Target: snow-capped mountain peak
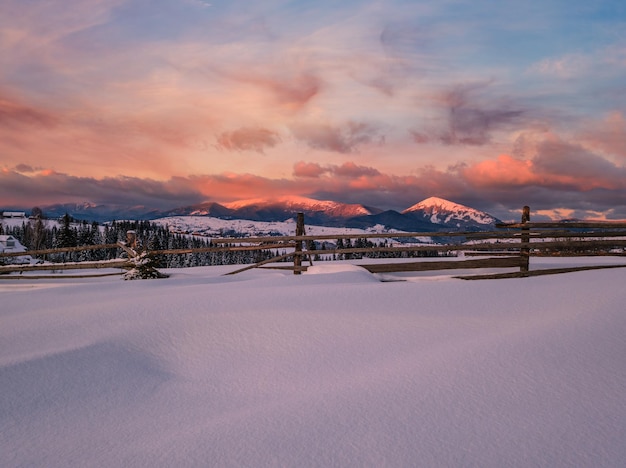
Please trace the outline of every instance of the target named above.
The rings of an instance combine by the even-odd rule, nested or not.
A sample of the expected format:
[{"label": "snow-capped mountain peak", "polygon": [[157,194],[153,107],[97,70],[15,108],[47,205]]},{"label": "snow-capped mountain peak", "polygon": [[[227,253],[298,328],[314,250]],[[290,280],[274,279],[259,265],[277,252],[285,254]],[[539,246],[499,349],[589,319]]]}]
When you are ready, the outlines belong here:
[{"label": "snow-capped mountain peak", "polygon": [[464,224],[475,225],[487,225],[496,223],[498,220],[492,216],[484,212],[444,199],[437,197],[430,197],[410,207],[402,212],[404,214],[412,214],[428,218],[431,223],[438,224],[457,224],[459,227]]},{"label": "snow-capped mountain peak", "polygon": [[468,210],[473,210],[466,206],[441,198],[433,196],[423,200],[416,204],[410,207],[403,211],[403,213],[407,213],[412,211],[423,210],[451,211]]},{"label": "snow-capped mountain peak", "polygon": [[240,200],[228,203],[224,203],[224,206],[233,210],[238,210],[253,206],[260,207],[275,207],[280,206],[290,211],[323,212],[331,216],[338,217],[343,217],[367,215],[372,214],[369,210],[362,205],[358,204],[347,204],[333,201],[319,200],[298,196],[285,196],[271,199],[260,198],[244,200]]}]

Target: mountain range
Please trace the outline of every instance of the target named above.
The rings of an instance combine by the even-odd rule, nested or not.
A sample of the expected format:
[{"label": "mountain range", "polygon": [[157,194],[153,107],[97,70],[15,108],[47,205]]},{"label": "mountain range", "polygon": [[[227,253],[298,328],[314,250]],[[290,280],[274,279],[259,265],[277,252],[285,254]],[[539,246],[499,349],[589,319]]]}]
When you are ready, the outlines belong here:
[{"label": "mountain range", "polygon": [[52,205],[42,208],[47,217],[59,217],[67,213],[75,218],[93,221],[110,221],[114,219],[128,219],[149,220],[173,216],[206,216],[224,219],[244,219],[254,221],[284,221],[294,217],[297,212],[305,213],[305,224],[337,227],[366,228],[378,225],[382,225],[389,229],[417,232],[452,231],[478,231],[491,229],[500,220],[484,212],[437,197],[430,197],[400,212],[393,210],[384,210],[359,204],[348,204],[331,201],[323,201],[300,197],[283,197],[275,199],[253,199],[221,204],[214,202],[210,202],[163,211],[147,210],[142,206],[130,207],[107,205],[97,205],[89,203]]}]

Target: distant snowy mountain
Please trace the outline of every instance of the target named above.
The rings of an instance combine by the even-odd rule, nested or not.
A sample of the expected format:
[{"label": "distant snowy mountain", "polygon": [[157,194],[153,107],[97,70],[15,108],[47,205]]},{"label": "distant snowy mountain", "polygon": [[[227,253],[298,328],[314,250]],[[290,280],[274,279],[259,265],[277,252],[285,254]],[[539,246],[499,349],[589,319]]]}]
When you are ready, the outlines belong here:
[{"label": "distant snowy mountain", "polygon": [[401,212],[390,210],[367,216],[360,216],[352,218],[346,221],[345,225],[349,227],[362,228],[376,224],[380,224],[389,228],[415,232],[462,231],[468,231],[487,230],[500,220],[486,213],[451,201],[436,197],[430,197],[412,206]]},{"label": "distant snowy mountain", "polygon": [[221,204],[214,202],[207,202],[201,204],[178,208],[166,211],[162,213],[162,216],[213,216],[213,217],[229,219],[234,217],[234,211]]},{"label": "distant snowy mountain", "polygon": [[402,214],[418,218],[436,225],[444,225],[449,228],[457,228],[467,230],[480,229],[484,229],[494,225],[500,220],[486,213],[451,201],[436,197],[430,197],[404,210]]},{"label": "distant snowy mountain", "polygon": [[161,211],[149,210],[142,206],[95,205],[90,203],[55,205],[43,207],[44,214],[50,218],[63,216],[66,212],[78,219],[104,221],[127,219],[148,220],[177,216],[200,216],[231,220],[236,219],[263,222],[282,222],[294,218],[297,212],[305,213],[305,224],[322,226],[366,229],[376,226],[406,231],[421,232],[455,230],[488,230],[499,220],[486,213],[439,197],[430,197],[400,212],[392,210],[385,211],[360,204],[349,204],[326,200],[319,200],[303,197],[280,197],[282,198],[244,200],[222,204],[214,202],[210,202]]},{"label": "distant snowy mountain", "polygon": [[309,198],[292,196],[272,199],[263,198],[243,200],[221,204],[212,202],[178,208],[161,213],[161,217],[170,216],[208,216],[225,219],[239,219],[255,221],[272,222],[286,221],[295,217],[296,213],[302,212],[309,223],[335,226],[343,224],[342,220],[356,216],[370,215],[381,210],[369,209],[359,204],[347,204],[333,201],[317,200]]},{"label": "distant snowy mountain", "polygon": [[101,222],[106,221],[126,219],[146,220],[155,218],[161,216],[161,212],[154,210],[150,210],[144,206],[108,205],[98,205],[88,202],[82,203],[73,203],[49,205],[42,208],[45,217],[50,218],[58,218],[63,216],[67,213],[76,219]]},{"label": "distant snowy mountain", "polygon": [[[329,218],[348,218],[356,216],[369,215],[373,214],[373,211],[360,204],[347,204],[333,201],[319,200],[303,197],[288,196],[275,199],[256,199],[239,201],[223,204],[228,208],[237,213],[246,213],[259,216],[271,216],[274,214],[283,220],[291,217],[296,213],[301,212],[309,216]],[[286,214],[287,218],[283,218]]]}]

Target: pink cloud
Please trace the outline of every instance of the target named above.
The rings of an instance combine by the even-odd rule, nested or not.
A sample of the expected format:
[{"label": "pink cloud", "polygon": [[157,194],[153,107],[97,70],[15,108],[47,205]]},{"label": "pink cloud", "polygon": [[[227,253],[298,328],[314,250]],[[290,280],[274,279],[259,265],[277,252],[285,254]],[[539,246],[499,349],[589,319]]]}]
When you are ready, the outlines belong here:
[{"label": "pink cloud", "polygon": [[372,167],[360,166],[351,161],[345,163],[339,166],[335,165],[328,165],[324,167],[317,163],[299,161],[294,166],[293,174],[297,177],[301,177],[318,178],[325,174],[330,178],[358,179],[359,178],[374,178],[382,175],[378,170]]},{"label": "pink cloud", "polygon": [[248,63],[245,68],[234,65],[227,69],[215,68],[217,73],[233,81],[253,85],[262,91],[261,96],[268,92],[270,97],[284,110],[291,112],[300,110],[319,94],[323,86],[323,82],[321,78],[310,71],[300,70],[295,66],[288,64],[276,64],[276,68],[284,69],[284,74],[280,75],[276,74],[270,75],[265,71],[270,66],[266,63],[254,66]]},{"label": "pink cloud", "polygon": [[271,148],[277,145],[282,140],[277,133],[267,129],[258,128],[242,128],[229,132],[225,132],[219,135],[217,139],[218,148],[231,151],[255,151],[262,154],[266,148]]},{"label": "pink cloud", "polygon": [[623,112],[615,111],[610,113],[600,122],[592,122],[587,125],[580,135],[581,140],[589,147],[610,155],[614,155],[626,158],[626,119]]},{"label": "pink cloud", "polygon": [[46,109],[41,109],[24,104],[15,99],[0,94],[0,126],[9,127],[20,127],[28,129],[30,127],[39,127],[50,128],[56,126],[59,122],[59,117]]},{"label": "pink cloud", "polygon": [[341,153],[351,153],[357,150],[360,146],[372,143],[379,143],[385,140],[377,126],[367,123],[350,121],[344,124],[335,126],[328,124],[297,124],[292,126],[292,132],[297,139],[302,141],[312,148],[316,149]]},{"label": "pink cloud", "polygon": [[294,164],[293,174],[295,177],[312,178],[318,178],[328,171],[328,168],[323,168],[320,164],[302,161],[299,161]]},{"label": "pink cloud", "polygon": [[224,174],[191,176],[188,179],[188,185],[192,187],[200,193],[207,199],[223,202],[234,201],[244,199],[263,197],[274,197],[293,194],[301,194],[307,185],[287,179],[271,179],[247,173],[242,174],[234,173],[222,173]]},{"label": "pink cloud", "polygon": [[570,144],[557,139],[548,139],[537,145],[537,154],[531,159],[520,159],[504,154],[495,158],[464,167],[460,172],[467,181],[479,189],[487,189],[491,188],[510,189],[533,186],[538,186],[553,189],[568,189],[584,192],[596,189],[611,190],[622,190],[626,188],[626,167],[619,166],[604,158],[588,151],[579,145]]},{"label": "pink cloud", "polygon": [[344,177],[352,178],[365,177],[375,177],[380,175],[380,172],[376,169],[371,167],[361,166],[356,165],[354,162],[347,162],[342,165],[334,168],[332,173],[337,176]]},{"label": "pink cloud", "polygon": [[537,183],[539,180],[533,170],[533,165],[531,161],[517,159],[505,154],[503,154],[492,160],[485,160],[463,169],[462,174],[467,180],[475,186],[486,187],[517,187]]},{"label": "pink cloud", "polygon": [[[212,119],[198,114],[186,114],[176,109],[163,116],[145,110],[124,112],[118,108],[114,113],[108,107],[98,107],[92,104],[67,101],[63,112],[35,107],[18,101],[0,97],[0,150],[5,164],[38,166],[45,161],[60,171],[92,176],[114,176],[118,174],[157,177],[162,174],[176,174],[181,166],[182,158],[192,156],[207,150],[206,131],[212,128]],[[172,154],[178,154],[178,158],[172,158]]]},{"label": "pink cloud", "polygon": [[268,87],[272,90],[279,102],[288,107],[294,109],[298,109],[306,104],[319,93],[321,86],[321,79],[311,74],[304,73],[296,76],[287,82],[275,81],[271,81],[267,82]]}]

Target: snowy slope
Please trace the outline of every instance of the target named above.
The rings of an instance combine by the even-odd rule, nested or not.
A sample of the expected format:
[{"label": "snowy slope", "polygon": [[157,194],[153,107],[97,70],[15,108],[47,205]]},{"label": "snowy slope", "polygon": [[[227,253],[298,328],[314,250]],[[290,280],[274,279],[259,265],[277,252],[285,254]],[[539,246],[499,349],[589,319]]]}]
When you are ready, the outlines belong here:
[{"label": "snowy slope", "polygon": [[497,223],[497,219],[486,213],[472,208],[437,197],[430,197],[408,208],[401,213],[406,214],[414,214],[424,218],[435,224],[455,224],[459,227],[463,227],[463,225],[489,225]]},{"label": "snowy slope", "polygon": [[[202,216],[172,216],[151,221],[157,224],[167,226],[173,231],[196,234],[208,237],[222,237],[224,233],[235,232],[251,236],[291,235],[295,235],[296,224],[294,218],[283,222],[267,222],[238,219],[224,219]],[[395,232],[400,231],[389,230],[380,225],[367,229],[344,228],[310,225],[305,225],[307,235],[352,234],[356,235],[370,233]],[[429,238],[423,238],[423,242],[430,242]]]},{"label": "snowy slope", "polygon": [[345,264],[320,264],[303,276],[273,271],[251,271],[235,276],[220,276],[226,266],[173,270],[170,279],[125,282],[115,278],[0,281],[0,467],[142,466],[297,467],[406,466],[487,467],[569,466],[620,467],[626,459],[626,365],[623,270],[590,271],[557,276],[495,281],[464,282],[443,276],[415,278],[406,282],[381,283],[368,273]]},{"label": "snowy slope", "polygon": [[348,204],[331,201],[317,200],[305,197],[291,196],[286,196],[273,199],[266,199],[262,198],[243,200],[223,204],[228,208],[235,210],[241,210],[245,208],[253,207],[256,209],[262,208],[279,207],[287,211],[294,212],[300,211],[305,212],[320,212],[330,217],[349,217],[372,214],[371,212],[362,205],[358,204]]}]

